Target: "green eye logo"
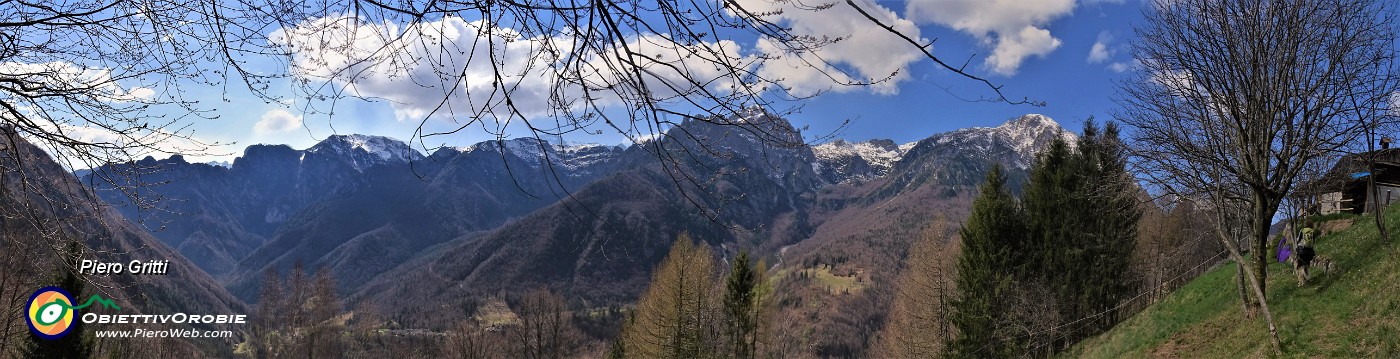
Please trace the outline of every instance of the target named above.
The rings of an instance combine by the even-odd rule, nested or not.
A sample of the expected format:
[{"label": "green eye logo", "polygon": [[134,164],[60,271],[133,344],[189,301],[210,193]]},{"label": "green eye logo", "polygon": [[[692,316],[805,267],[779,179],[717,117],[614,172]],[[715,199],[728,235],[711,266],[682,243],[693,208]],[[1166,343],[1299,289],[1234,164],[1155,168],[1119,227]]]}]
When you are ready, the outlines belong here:
[{"label": "green eye logo", "polygon": [[39,289],[31,297],[28,303],[26,319],[32,332],[42,338],[53,340],[63,337],[71,331],[76,315],[76,310],[90,306],[95,302],[100,303],[105,307],[120,310],[111,300],[105,299],[98,295],[93,295],[85,304],[74,306],[71,294],[61,288],[52,286]]},{"label": "green eye logo", "polygon": [[30,329],[35,334],[46,339],[58,339],[68,334],[72,327],[73,316],[71,312],[72,299],[68,292],[60,288],[51,286],[42,288],[35,292],[28,303],[27,318]]}]

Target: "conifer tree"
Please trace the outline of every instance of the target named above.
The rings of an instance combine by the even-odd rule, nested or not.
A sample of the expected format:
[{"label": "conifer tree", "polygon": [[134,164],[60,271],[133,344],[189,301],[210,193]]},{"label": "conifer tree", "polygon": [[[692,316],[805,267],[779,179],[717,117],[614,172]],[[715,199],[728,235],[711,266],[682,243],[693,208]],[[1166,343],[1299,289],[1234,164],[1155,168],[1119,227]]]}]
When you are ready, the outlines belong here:
[{"label": "conifer tree", "polygon": [[[1055,315],[1047,317],[1076,318],[1085,311],[1084,296],[1090,281],[1098,281],[1087,277],[1086,269],[1090,266],[1095,255],[1087,243],[1091,232],[1086,230],[1086,225],[1095,214],[1085,208],[1085,199],[1079,189],[1084,187],[1086,166],[1080,153],[1089,144],[1082,141],[1076,150],[1071,150],[1067,142],[1057,137],[1046,150],[1039,154],[1032,166],[1021,203],[1025,210],[1029,243],[1024,249],[1023,265],[1018,273],[1019,280],[1044,286],[1045,293],[1053,297],[1049,302],[1054,304]],[[1052,352],[1056,346],[1046,342],[1058,339],[1063,340],[1061,333],[1047,333],[1052,335],[1028,339],[1037,342],[1033,345]],[[1030,327],[1041,327],[1043,323],[1031,323]],[[1086,128],[1085,138],[1090,136],[1091,129]]]},{"label": "conifer tree", "polygon": [[1056,139],[1047,150],[1040,154],[1030,170],[1030,178],[1022,202],[1027,217],[1029,241],[1018,276],[1021,282],[1045,283],[1052,294],[1060,318],[1097,318],[1088,325],[1071,328],[1080,330],[1068,333],[1055,333],[1056,343],[1042,347],[1052,350],[1107,328],[1116,320],[1111,310],[1130,287],[1126,277],[1141,211],[1135,196],[1136,187],[1126,171],[1126,162],[1115,123],[1108,123],[1101,134],[1098,126],[1091,119],[1084,124],[1084,133],[1073,150],[1062,139]]},{"label": "conifer tree", "polygon": [[1091,328],[1095,332],[1106,330],[1118,321],[1117,313],[1110,310],[1128,295],[1133,285],[1127,276],[1138,233],[1138,223],[1142,216],[1142,208],[1138,196],[1139,190],[1133,177],[1128,174],[1126,152],[1119,136],[1119,129],[1115,123],[1108,122],[1100,134],[1091,119],[1084,126],[1085,136],[1081,139],[1080,152],[1084,162],[1086,180],[1081,182],[1080,191],[1085,200],[1081,208],[1089,212],[1081,217],[1088,220],[1085,226],[1089,241],[1088,247],[1095,250],[1095,257],[1091,258],[1092,264],[1086,263],[1089,274],[1085,277],[1097,286],[1087,298],[1087,306],[1091,314],[1105,312]]},{"label": "conifer tree", "polygon": [[714,288],[713,258],[707,245],[694,244],[688,234],[681,234],[672,246],[670,252],[653,273],[653,278],[648,288],[638,302],[632,320],[623,332],[623,351],[628,357],[649,358],[695,358],[711,352],[716,343],[711,292]]},{"label": "conifer tree", "polygon": [[1005,335],[997,326],[1010,320],[1005,298],[1012,290],[1013,273],[1005,269],[1013,267],[1015,254],[1024,242],[1024,221],[1021,210],[1006,187],[1006,178],[1000,166],[996,164],[986,176],[985,182],[979,188],[980,193],[974,201],[968,220],[961,230],[963,248],[957,263],[958,274],[956,280],[960,295],[954,303],[951,320],[959,335],[947,346],[950,357],[1007,357],[1013,355],[1016,344],[1012,338]]},{"label": "conifer tree", "polygon": [[753,358],[754,350],[750,338],[756,334],[757,321],[755,310],[755,300],[758,278],[755,271],[751,266],[751,261],[747,251],[741,251],[734,261],[729,275],[726,280],[726,290],[723,303],[729,348],[733,358]]},{"label": "conifer tree", "polygon": [[1022,267],[1018,274],[1023,276],[1060,275],[1066,264],[1076,262],[1081,256],[1082,245],[1075,242],[1079,239],[1086,213],[1082,213],[1081,200],[1075,190],[1081,186],[1083,167],[1079,157],[1072,153],[1065,141],[1058,137],[1039,155],[1029,171],[1029,180],[1023,192],[1022,205],[1026,214],[1029,242],[1020,260]]}]

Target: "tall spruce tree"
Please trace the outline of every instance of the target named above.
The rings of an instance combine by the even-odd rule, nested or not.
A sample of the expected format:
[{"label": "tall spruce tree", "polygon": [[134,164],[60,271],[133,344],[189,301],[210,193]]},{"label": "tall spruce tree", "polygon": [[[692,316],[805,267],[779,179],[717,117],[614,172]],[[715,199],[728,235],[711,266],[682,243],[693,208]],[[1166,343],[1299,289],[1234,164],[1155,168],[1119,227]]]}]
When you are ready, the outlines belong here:
[{"label": "tall spruce tree", "polygon": [[1091,119],[1084,124],[1084,133],[1073,150],[1065,141],[1057,139],[1037,159],[1030,170],[1030,176],[1022,203],[1027,219],[1029,240],[1020,274],[1023,281],[1045,283],[1052,294],[1060,318],[1096,318],[1087,325],[1066,328],[1072,332],[1054,334],[1055,342],[1044,346],[1052,351],[1102,330],[1117,321],[1112,310],[1130,287],[1126,277],[1141,210],[1135,197],[1136,188],[1125,168],[1126,161],[1116,124],[1108,123],[1102,133]]},{"label": "tall spruce tree", "polygon": [[1113,122],[1106,123],[1101,134],[1091,119],[1084,126],[1085,135],[1080,140],[1080,154],[1083,158],[1085,180],[1081,182],[1080,192],[1085,199],[1082,208],[1088,212],[1080,218],[1088,219],[1085,228],[1089,235],[1089,247],[1095,250],[1095,257],[1089,258],[1095,263],[1087,268],[1096,287],[1087,298],[1087,305],[1092,314],[1103,313],[1090,329],[1094,332],[1106,330],[1119,320],[1118,313],[1112,310],[1134,287],[1127,275],[1138,232],[1138,223],[1142,216],[1142,209],[1138,195],[1139,189],[1134,179],[1127,171],[1127,156],[1124,145],[1119,138],[1119,127]]},{"label": "tall spruce tree", "polygon": [[741,251],[734,261],[729,275],[726,279],[726,290],[723,304],[730,354],[734,358],[754,358],[754,349],[751,344],[750,337],[756,334],[757,325],[755,313],[755,291],[759,279],[756,274],[747,251]]},{"label": "tall spruce tree", "polygon": [[999,164],[986,175],[985,181],[979,188],[980,193],[974,201],[968,220],[961,230],[963,247],[957,263],[958,272],[956,280],[960,293],[953,306],[951,320],[959,335],[947,346],[949,357],[1011,357],[1018,346],[1014,337],[1009,336],[997,326],[1010,320],[1010,312],[1005,299],[1013,289],[1014,273],[1007,269],[1017,267],[1018,252],[1025,242],[1024,218],[1020,208],[1006,187],[1006,178]]},{"label": "tall spruce tree", "polygon": [[1079,159],[1065,141],[1057,137],[1046,150],[1039,154],[1029,171],[1029,180],[1023,192],[1022,205],[1026,215],[1029,241],[1022,259],[1023,269],[1018,275],[1043,275],[1056,276],[1069,273],[1061,273],[1066,263],[1075,261],[1082,256],[1083,245],[1077,242],[1085,219],[1079,206],[1082,200],[1075,191],[1080,187],[1082,166]]},{"label": "tall spruce tree", "polygon": [[[1024,249],[1021,270],[1017,272],[1018,280],[1044,286],[1045,291],[1054,298],[1047,298],[1056,314],[1046,318],[1076,318],[1083,310],[1082,296],[1086,286],[1085,281],[1095,281],[1084,274],[1083,261],[1094,256],[1087,243],[1085,225],[1091,215],[1083,211],[1083,198],[1077,190],[1083,187],[1083,158],[1058,136],[1037,158],[1030,169],[1029,179],[1023,192],[1022,203],[1027,221],[1028,244]],[[1052,351],[1055,346],[1041,341],[1053,341],[1060,333],[1054,333],[1047,338],[1032,338],[1036,347]]]}]

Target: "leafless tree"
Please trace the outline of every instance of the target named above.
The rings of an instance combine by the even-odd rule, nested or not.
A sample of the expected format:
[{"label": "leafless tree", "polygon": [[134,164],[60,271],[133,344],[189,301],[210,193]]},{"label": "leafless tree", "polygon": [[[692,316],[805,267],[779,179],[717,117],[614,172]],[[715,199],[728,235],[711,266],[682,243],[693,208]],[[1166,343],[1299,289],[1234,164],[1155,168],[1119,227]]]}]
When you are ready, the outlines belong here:
[{"label": "leafless tree", "polygon": [[[1142,70],[1121,86],[1119,119],[1134,127],[1133,138],[1138,169],[1157,185],[1188,198],[1207,199],[1222,216],[1235,209],[1245,209],[1245,231],[1252,240],[1256,267],[1246,269],[1254,293],[1269,325],[1275,350],[1281,350],[1265,298],[1266,252],[1270,224],[1284,197],[1293,189],[1300,172],[1323,154],[1337,149],[1356,136],[1357,104],[1352,101],[1376,98],[1365,94],[1385,90],[1362,77],[1386,72],[1394,52],[1394,24],[1376,14],[1389,14],[1388,3],[1372,0],[1306,1],[1302,0],[1242,1],[1185,0],[1153,2],[1133,48]],[[1220,228],[1220,238],[1243,268],[1247,262],[1229,234],[1241,232],[1241,228]],[[1223,220],[1217,223],[1227,226],[1237,221]]]},{"label": "leafless tree", "polygon": [[932,223],[911,246],[888,319],[880,336],[882,356],[901,358],[919,358],[936,357],[944,353],[945,347],[953,335],[953,328],[949,318],[954,292],[954,267],[950,253],[957,253],[957,242],[946,239],[952,235],[941,218],[936,218]]},{"label": "leafless tree", "polygon": [[305,341],[303,345],[309,358],[337,358],[345,356],[345,345],[342,333],[345,329],[343,324],[337,322],[337,316],[341,314],[340,301],[335,290],[335,281],[326,267],[319,267],[315,274],[306,291],[309,296],[308,300],[301,304],[304,317],[308,318],[308,327],[305,332]]},{"label": "leafless tree", "polygon": [[[1380,173],[1377,166],[1387,153],[1377,150],[1377,144],[1384,138],[1394,136],[1394,132],[1400,128],[1400,109],[1396,109],[1400,88],[1400,68],[1397,62],[1396,51],[1381,54],[1380,63],[1369,72],[1358,74],[1354,81],[1364,83],[1363,87],[1372,91],[1347,93],[1342,100],[1347,104],[1362,138],[1342,151],[1356,154],[1364,163],[1368,173],[1366,177],[1368,203],[1364,204],[1366,210],[1371,212],[1382,243],[1388,244],[1390,236],[1384,220],[1383,210],[1385,205],[1381,201],[1380,192],[1376,181]],[[1376,14],[1387,23],[1394,23],[1400,20],[1392,11]],[[1381,40],[1392,44],[1396,38],[1393,32]]]},{"label": "leafless tree", "polygon": [[520,319],[520,323],[509,328],[507,335],[511,356],[520,358],[541,359],[570,357],[580,344],[579,335],[571,324],[566,305],[563,298],[547,289],[541,288],[528,292],[517,309]]},{"label": "leafless tree", "polygon": [[30,257],[36,244],[17,239],[29,235],[31,231],[22,230],[22,226],[0,220],[0,249],[0,308],[4,308],[0,315],[0,356],[10,357],[18,356],[28,334],[28,330],[23,318],[27,300],[37,284],[36,280],[42,277]]},{"label": "leafless tree", "polygon": [[212,60],[218,59],[208,43],[199,40],[199,29],[212,23],[200,20],[202,2],[170,1],[112,1],[90,2],[43,1],[7,1],[0,5],[0,127],[6,135],[17,135],[45,149],[49,154],[69,168],[91,167],[109,163],[131,161],[147,155],[174,154],[204,154],[213,144],[195,140],[189,126],[192,119],[215,117],[180,90],[183,84],[212,84],[224,81]]},{"label": "leafless tree", "polygon": [[[229,56],[233,70],[257,85],[277,76],[295,76],[303,96],[360,96],[352,85],[386,75],[401,75],[421,86],[437,105],[415,120],[424,121],[441,114],[458,123],[457,130],[476,127],[504,138],[507,124],[520,123],[536,137],[551,137],[604,125],[632,138],[655,135],[678,119],[727,122],[717,118],[736,113],[748,106],[771,108],[781,100],[812,97],[813,93],[793,93],[783,80],[761,73],[756,66],[781,56],[841,86],[872,86],[891,79],[896,73],[865,77],[812,54],[850,34],[805,33],[783,22],[785,12],[839,12],[891,32],[889,41],[906,42],[943,67],[973,81],[984,83],[992,91],[989,100],[1022,103],[1002,95],[1001,87],[932,55],[930,45],[909,37],[872,3],[863,2],[729,1],[577,1],[557,2],[509,1],[493,2],[379,1],[315,2],[262,8],[255,15],[272,19],[282,28],[267,35],[264,28],[218,27],[219,47],[281,55],[291,67],[288,74],[260,75],[247,70],[244,56]],[[762,55],[741,54],[729,38],[751,37],[782,50]],[[245,12],[239,4],[211,8],[221,23],[241,23],[246,20],[220,14]],[[541,91],[547,96],[524,98],[530,91]],[[477,69],[479,65],[486,78],[471,78]],[[551,80],[533,88],[539,76]],[[308,104],[307,110],[334,111]]]},{"label": "leafless tree", "polygon": [[506,339],[478,326],[474,321],[464,321],[451,331],[447,335],[444,351],[445,356],[461,359],[483,359],[500,357],[498,346]]}]

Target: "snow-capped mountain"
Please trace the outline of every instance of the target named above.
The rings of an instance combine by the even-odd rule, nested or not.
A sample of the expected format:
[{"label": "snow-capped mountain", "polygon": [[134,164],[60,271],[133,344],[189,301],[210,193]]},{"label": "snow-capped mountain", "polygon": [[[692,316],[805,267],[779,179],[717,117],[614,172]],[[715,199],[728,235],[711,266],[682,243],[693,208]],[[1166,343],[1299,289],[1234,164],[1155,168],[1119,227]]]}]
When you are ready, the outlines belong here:
[{"label": "snow-capped mountain", "polygon": [[759,107],[748,107],[731,116],[704,120],[686,119],[679,127],[669,130],[664,147],[673,154],[690,153],[721,160],[725,164],[710,164],[711,168],[728,166],[766,178],[774,183],[779,183],[788,190],[798,191],[816,188],[822,184],[815,171],[816,158],[811,148],[806,145],[801,132],[786,119],[770,113]]},{"label": "snow-capped mountain", "polygon": [[930,178],[946,184],[974,185],[992,163],[1002,163],[1010,170],[1022,171],[1029,168],[1038,153],[1059,136],[1074,146],[1078,136],[1065,130],[1051,118],[1038,114],[1028,114],[1010,120],[996,127],[974,127],[936,134],[918,142],[898,145],[891,140],[873,140],[862,142],[851,142],[839,140],[812,146],[816,160],[812,167],[827,184],[834,184],[863,181],[902,172],[895,181],[906,185],[920,183]]},{"label": "snow-capped mountain", "polygon": [[547,164],[554,170],[570,175],[575,175],[599,165],[603,165],[616,159],[622,154],[625,148],[621,146],[612,146],[597,144],[561,144],[530,137],[523,137],[499,141],[493,140],[480,142],[469,146],[443,149],[434,156],[453,153],[486,153],[498,157],[502,153],[510,155],[533,168],[544,168]]},{"label": "snow-capped mountain", "polygon": [[812,149],[817,161],[814,165],[814,169],[827,183],[842,183],[850,181],[861,181],[886,175],[903,156],[915,143],[899,145],[888,139],[876,139],[863,142],[848,142],[841,139],[813,146]]},{"label": "snow-capped mountain", "polygon": [[[135,165],[162,170],[139,179],[162,186],[149,188],[168,200],[157,204],[163,211],[141,211],[139,205],[118,206],[118,211],[131,220],[152,224],[154,234],[210,273],[228,280],[238,293],[248,294],[266,268],[289,265],[299,257],[286,255],[291,247],[305,258],[319,258],[357,277],[343,281],[353,288],[387,267],[364,271],[361,265],[392,252],[404,259],[420,250],[469,233],[488,230],[551,206],[566,195],[599,208],[612,207],[622,215],[661,219],[644,221],[655,238],[674,237],[671,230],[715,223],[693,217],[692,204],[679,199],[689,195],[713,209],[726,225],[741,228],[781,228],[768,233],[795,240],[809,235],[813,227],[779,218],[804,218],[814,208],[819,188],[855,182],[877,185],[864,199],[882,200],[932,186],[941,194],[973,189],[994,162],[1007,167],[1012,182],[1021,181],[1035,154],[1056,138],[1076,139],[1052,120],[1040,115],[1025,115],[995,127],[965,129],[934,135],[915,144],[900,145],[890,140],[839,141],[806,147],[800,130],[785,119],[754,109],[723,118],[685,121],[670,129],[664,141],[631,147],[562,143],[530,138],[486,141],[469,146],[441,148],[427,159],[408,144],[387,137],[363,135],[335,135],[303,151],[284,145],[251,145],[228,167],[189,163],[179,156],[164,160],[146,159]],[[560,206],[541,216],[555,222],[572,217],[572,207]],[[102,190],[103,198],[116,204],[124,200],[120,191]],[[670,174],[690,176],[683,194]],[[111,164],[99,170],[119,172],[131,164]],[[546,238],[575,232],[562,230],[529,238]],[[665,166],[657,156],[671,156]],[[503,241],[522,237],[502,236]]]},{"label": "snow-capped mountain", "polygon": [[992,165],[999,163],[1005,167],[1011,187],[1018,188],[1025,180],[1026,172],[1039,152],[1050,145],[1057,138],[1062,138],[1072,145],[1077,141],[1077,136],[1066,131],[1050,118],[1039,114],[1028,114],[1008,121],[996,127],[982,127],[968,128],[937,134],[920,141],[902,155],[888,175],[890,181],[885,184],[882,194],[892,194],[916,188],[926,183],[934,183],[946,186],[951,194],[959,190],[975,188]]},{"label": "snow-capped mountain", "polygon": [[306,152],[340,157],[348,161],[354,169],[361,171],[371,166],[389,163],[405,163],[423,158],[425,157],[405,143],[388,137],[354,134],[350,135],[333,135],[314,146],[306,150]]},{"label": "snow-capped mountain", "polygon": [[974,151],[986,154],[1001,154],[1019,169],[1029,168],[1038,152],[1047,146],[1057,137],[1062,138],[1072,146],[1076,143],[1078,137],[1074,133],[1066,131],[1054,120],[1046,116],[1038,114],[1028,114],[1008,121],[996,127],[973,127],[936,135],[920,142],[933,142],[933,145],[951,146],[964,151]]}]

